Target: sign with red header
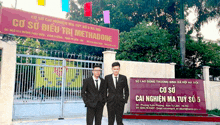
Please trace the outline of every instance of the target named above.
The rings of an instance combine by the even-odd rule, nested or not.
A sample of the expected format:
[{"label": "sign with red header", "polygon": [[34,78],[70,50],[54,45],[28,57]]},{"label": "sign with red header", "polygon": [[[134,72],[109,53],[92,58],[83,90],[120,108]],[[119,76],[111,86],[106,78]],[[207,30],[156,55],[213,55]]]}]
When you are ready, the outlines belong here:
[{"label": "sign with red header", "polygon": [[2,7],[1,12],[0,33],[5,34],[13,34],[18,36],[29,37],[33,38],[50,40],[57,41],[66,42],[85,45],[100,47],[105,48],[111,48],[118,49],[119,31],[119,30],[104,27],[85,23],[69,20],[61,19],[53,17],[38,14],[27,12],[20,10]]},{"label": "sign with red header", "polygon": [[130,112],[133,113],[185,113],[190,114],[206,114],[206,105],[205,101],[204,92],[203,80],[199,79],[177,79],[155,78],[131,78],[130,81]]}]

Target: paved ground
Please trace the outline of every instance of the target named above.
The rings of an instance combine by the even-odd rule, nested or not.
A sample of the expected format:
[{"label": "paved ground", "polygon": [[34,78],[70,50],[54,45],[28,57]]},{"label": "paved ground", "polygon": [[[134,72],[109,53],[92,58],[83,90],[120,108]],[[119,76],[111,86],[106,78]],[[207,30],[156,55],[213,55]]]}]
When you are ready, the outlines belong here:
[{"label": "paved ground", "polygon": [[[183,121],[161,120],[147,120],[129,119],[123,119],[124,125],[220,125],[220,123],[214,122],[187,122]],[[59,120],[55,119],[51,120],[33,121],[15,121],[14,120],[13,125],[86,125],[86,118],[84,117],[80,118],[72,119]],[[102,121],[102,125],[107,125],[108,121],[107,118],[103,117]],[[115,125],[117,125],[116,122]]]},{"label": "paved ground", "polygon": [[[74,118],[62,120],[55,119],[41,120],[17,121],[13,121],[13,125],[86,125],[86,117],[85,119],[86,112],[86,108],[84,107],[84,103],[80,102],[82,103],[65,103],[64,110],[64,115],[72,117],[77,117],[79,118]],[[24,118],[28,118],[32,119],[36,118],[36,119],[40,117],[41,118],[45,117],[48,118],[48,116],[55,117],[59,116],[61,112],[60,109],[60,103],[48,103],[48,101],[44,101],[46,102],[36,103],[18,104],[14,104],[14,119]],[[186,122],[182,121],[154,120],[148,120],[128,119],[123,119],[124,125],[220,125],[220,123],[212,122]],[[104,116],[102,120],[102,125],[108,125],[108,119]],[[116,122],[115,125],[117,125]]]}]

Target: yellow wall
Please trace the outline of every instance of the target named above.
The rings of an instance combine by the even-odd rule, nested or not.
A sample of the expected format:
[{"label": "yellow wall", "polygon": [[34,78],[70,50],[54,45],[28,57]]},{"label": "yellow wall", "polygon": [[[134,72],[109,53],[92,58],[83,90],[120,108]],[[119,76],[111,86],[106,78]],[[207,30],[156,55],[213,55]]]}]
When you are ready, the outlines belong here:
[{"label": "yellow wall", "polygon": [[[41,66],[37,66],[36,69],[36,78],[35,89],[40,89],[43,84],[45,88],[46,87],[50,89],[61,88],[62,86],[62,67],[53,67]],[[65,87],[68,88],[80,87],[83,85],[81,84],[82,78],[82,70],[79,70],[71,68],[67,68],[66,77],[66,82]],[[58,61],[41,59],[37,59],[36,63],[40,65],[58,66],[62,66],[62,61]],[[69,62],[67,62],[68,67],[74,67],[74,64]]]}]

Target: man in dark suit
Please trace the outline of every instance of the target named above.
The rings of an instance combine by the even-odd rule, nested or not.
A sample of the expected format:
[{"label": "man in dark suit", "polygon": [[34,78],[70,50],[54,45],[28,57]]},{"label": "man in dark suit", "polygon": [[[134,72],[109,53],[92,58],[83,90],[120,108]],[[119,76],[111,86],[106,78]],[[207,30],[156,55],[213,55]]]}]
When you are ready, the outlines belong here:
[{"label": "man in dark suit", "polygon": [[117,125],[123,125],[122,121],[122,117],[124,112],[124,106],[128,99],[129,95],[129,91],[128,87],[127,80],[126,76],[119,74],[120,68],[120,63],[116,62],[115,61],[112,65],[112,68],[113,74],[112,74],[105,76],[105,82],[107,90],[107,101],[108,119],[108,125],[113,125],[116,117],[116,119]]},{"label": "man in dark suit", "polygon": [[102,116],[103,112],[103,108],[105,104],[106,100],[106,94],[105,90],[106,90],[104,79],[103,79],[99,77],[101,72],[101,68],[99,65],[95,65],[92,72],[93,74],[94,75],[88,78],[83,80],[83,84],[81,92],[82,97],[85,104],[85,107],[87,107],[87,112],[86,119],[87,125],[93,125],[93,120],[95,117],[95,125],[101,125]]}]

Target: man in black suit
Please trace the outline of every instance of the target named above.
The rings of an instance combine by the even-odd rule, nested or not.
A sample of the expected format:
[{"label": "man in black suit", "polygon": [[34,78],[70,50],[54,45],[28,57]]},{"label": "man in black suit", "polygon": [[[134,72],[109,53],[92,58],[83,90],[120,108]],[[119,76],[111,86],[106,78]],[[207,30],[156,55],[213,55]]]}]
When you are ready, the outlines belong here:
[{"label": "man in black suit", "polygon": [[85,107],[87,107],[87,112],[86,119],[87,125],[93,125],[93,120],[95,117],[95,125],[101,125],[102,116],[103,112],[103,108],[105,104],[106,100],[106,94],[105,90],[106,90],[104,79],[103,79],[99,77],[101,72],[101,68],[99,65],[95,65],[92,72],[93,74],[94,75],[88,78],[83,80],[83,84],[81,92],[82,97],[85,104]]},{"label": "man in black suit", "polygon": [[120,68],[120,64],[119,62],[115,62],[112,64],[112,68],[113,74],[112,74],[105,76],[105,81],[107,92],[107,101],[108,119],[108,125],[113,125],[115,120],[115,115],[116,117],[116,119],[117,125],[123,125],[122,121],[122,117],[124,112],[124,106],[128,99],[129,95],[129,91],[128,87],[127,80],[126,76],[119,74]]}]

